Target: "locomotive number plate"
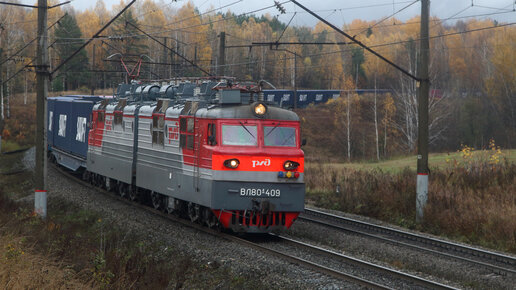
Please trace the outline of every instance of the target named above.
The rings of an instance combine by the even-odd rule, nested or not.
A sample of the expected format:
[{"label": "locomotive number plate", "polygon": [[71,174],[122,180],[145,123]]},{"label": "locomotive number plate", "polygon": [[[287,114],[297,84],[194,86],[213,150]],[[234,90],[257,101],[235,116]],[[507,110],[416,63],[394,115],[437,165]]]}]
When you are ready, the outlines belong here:
[{"label": "locomotive number plate", "polygon": [[240,191],[240,196],[249,197],[268,197],[279,198],[281,193],[279,189],[274,189],[254,188],[241,188]]}]

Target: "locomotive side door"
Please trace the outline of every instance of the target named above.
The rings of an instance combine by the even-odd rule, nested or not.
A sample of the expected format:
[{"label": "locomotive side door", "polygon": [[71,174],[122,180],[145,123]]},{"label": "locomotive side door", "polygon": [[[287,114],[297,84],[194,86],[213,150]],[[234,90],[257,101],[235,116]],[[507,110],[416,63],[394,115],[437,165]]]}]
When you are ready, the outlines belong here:
[{"label": "locomotive side door", "polygon": [[194,115],[194,170],[194,187],[197,192],[201,189],[199,188],[200,178],[200,164],[201,156],[200,158],[201,140],[202,131],[200,127],[200,123],[198,119]]},{"label": "locomotive side door", "polygon": [[198,122],[195,117],[195,113],[198,108],[198,102],[187,102],[180,116],[180,146],[182,150],[184,164],[190,166],[192,177],[192,189],[197,192],[199,191],[198,185],[199,183],[199,154],[198,156],[199,148],[199,135]]}]

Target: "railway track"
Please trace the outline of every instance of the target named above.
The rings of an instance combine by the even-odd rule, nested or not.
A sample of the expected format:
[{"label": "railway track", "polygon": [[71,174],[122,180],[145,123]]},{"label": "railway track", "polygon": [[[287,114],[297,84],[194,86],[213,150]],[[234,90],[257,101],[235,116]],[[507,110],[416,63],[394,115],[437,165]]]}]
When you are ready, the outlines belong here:
[{"label": "railway track", "polygon": [[321,211],[310,209],[305,209],[305,212],[297,219],[307,221],[339,230],[372,238],[385,242],[410,248],[420,251],[429,253],[465,262],[488,269],[500,275],[514,275],[516,278],[516,258],[498,253],[437,239],[378,225],[327,213]]},{"label": "railway track", "polygon": [[[358,259],[316,246],[299,241],[277,235],[271,234],[269,235],[278,240],[270,245],[278,248],[278,242],[285,245],[289,248],[291,247],[303,250],[302,255],[309,257],[307,258],[301,257],[301,259],[320,260],[320,264],[332,265],[337,270],[331,270],[339,272],[342,268],[354,272],[359,269],[356,279],[369,279],[373,280],[373,284],[369,285],[364,285],[369,287],[373,286],[383,289],[455,289],[449,286],[426,279],[369,262]],[[388,285],[382,284],[382,281],[388,281]],[[369,278],[374,276],[374,279]]]},{"label": "railway track", "polygon": [[[124,203],[129,204],[147,212],[165,219],[224,239],[230,241],[261,251],[317,272],[330,276],[339,280],[350,282],[354,284],[373,289],[389,289],[408,288],[453,289],[451,287],[415,276],[347,256],[318,247],[277,235],[271,234],[266,236],[274,242],[265,245],[259,241],[254,241],[250,237],[244,238],[218,231],[199,224],[194,223],[176,216],[162,212],[146,205],[130,201],[106,190],[94,186],[70,174],[58,166],[51,165],[57,170],[68,178],[86,187],[92,188],[105,195]],[[279,244],[285,245],[285,244],[308,251],[315,254],[336,260],[334,263],[343,263],[350,267],[358,267],[362,273],[367,273],[361,275],[351,274],[344,271],[315,262],[305,257],[299,257],[299,254],[292,254],[285,250],[278,249]],[[369,277],[377,277],[373,280]]]}]

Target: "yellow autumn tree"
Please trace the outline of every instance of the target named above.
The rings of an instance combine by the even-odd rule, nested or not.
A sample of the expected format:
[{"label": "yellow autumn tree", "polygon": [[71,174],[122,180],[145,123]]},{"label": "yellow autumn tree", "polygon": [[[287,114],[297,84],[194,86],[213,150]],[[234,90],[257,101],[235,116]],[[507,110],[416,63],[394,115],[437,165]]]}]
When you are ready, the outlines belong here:
[{"label": "yellow autumn tree", "polygon": [[340,130],[342,130],[342,134],[336,134],[339,136],[340,142],[345,144],[345,150],[343,150],[349,161],[351,160],[351,155],[353,140],[352,134],[354,127],[360,117],[360,98],[355,92],[355,83],[353,79],[350,75],[346,75],[342,72],[339,76],[339,89],[341,90],[340,97],[336,99],[332,99],[328,101],[328,104],[331,108],[334,115],[334,126]]},{"label": "yellow autumn tree", "polygon": [[387,94],[384,98],[383,102],[382,115],[380,122],[383,130],[383,152],[384,156],[388,156],[388,144],[389,136],[394,137],[397,132],[394,126],[394,119],[396,112],[396,108],[394,100],[390,94]]},{"label": "yellow autumn tree", "polygon": [[[81,31],[84,38],[88,38],[93,36],[96,32],[100,30],[101,26],[99,17],[94,11],[90,10],[86,10],[81,13],[76,14],[77,23]],[[93,65],[95,69],[104,69],[102,53],[103,52],[100,41],[94,41],[85,48],[87,52],[89,60],[93,60],[93,50],[95,45],[95,62]]]},{"label": "yellow autumn tree", "polygon": [[[323,45],[318,54],[318,64],[315,70],[320,80],[320,89],[339,89],[342,83],[344,74],[343,65],[343,56],[340,52],[340,49],[338,45]],[[316,24],[314,30],[314,34],[318,34],[319,36],[324,35],[321,39],[327,42],[337,42],[337,39],[332,29],[322,22]]]},{"label": "yellow autumn tree", "polygon": [[[180,48],[178,52],[201,67],[205,70],[209,70],[211,61],[212,50],[208,38],[208,26],[203,23],[202,18],[194,7],[192,2],[188,2],[179,9],[173,20],[174,25],[169,28],[173,29],[171,37],[173,38],[176,46]],[[201,73],[196,69],[191,68],[189,72],[195,75],[201,75]]]}]

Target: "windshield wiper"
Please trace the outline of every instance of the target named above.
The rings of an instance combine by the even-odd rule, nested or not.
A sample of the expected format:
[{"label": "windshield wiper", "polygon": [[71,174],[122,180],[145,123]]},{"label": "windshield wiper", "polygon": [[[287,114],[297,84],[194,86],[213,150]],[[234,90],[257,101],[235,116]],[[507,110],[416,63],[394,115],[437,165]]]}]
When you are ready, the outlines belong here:
[{"label": "windshield wiper", "polygon": [[280,124],[280,122],[278,122],[267,134],[265,137],[266,137],[272,133],[272,131],[274,131]]},{"label": "windshield wiper", "polygon": [[257,138],[247,129],[247,128],[241,121],[239,122],[242,127],[255,139]]},{"label": "windshield wiper", "polygon": [[286,142],[289,141],[294,138],[294,142],[295,140],[295,130],[293,134],[292,134],[287,138],[285,138],[284,142],[280,145],[284,145],[288,143]]}]

